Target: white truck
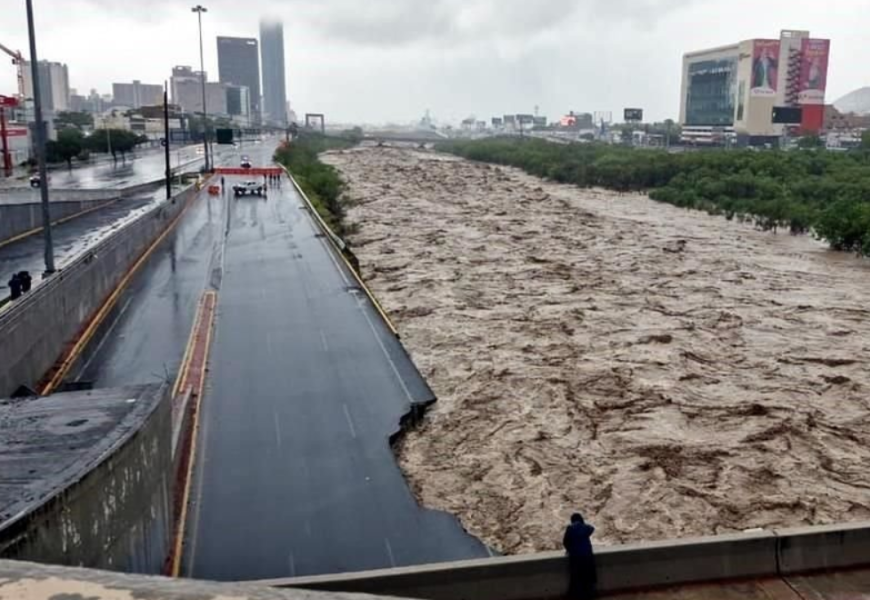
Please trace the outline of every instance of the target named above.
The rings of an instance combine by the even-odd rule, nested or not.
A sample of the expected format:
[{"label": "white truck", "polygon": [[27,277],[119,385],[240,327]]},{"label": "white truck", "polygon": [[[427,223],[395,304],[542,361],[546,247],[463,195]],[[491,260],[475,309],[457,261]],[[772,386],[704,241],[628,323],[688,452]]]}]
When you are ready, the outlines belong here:
[{"label": "white truck", "polygon": [[262,196],[265,192],[265,186],[263,183],[252,180],[247,180],[232,186],[233,191],[235,196],[254,195]]}]

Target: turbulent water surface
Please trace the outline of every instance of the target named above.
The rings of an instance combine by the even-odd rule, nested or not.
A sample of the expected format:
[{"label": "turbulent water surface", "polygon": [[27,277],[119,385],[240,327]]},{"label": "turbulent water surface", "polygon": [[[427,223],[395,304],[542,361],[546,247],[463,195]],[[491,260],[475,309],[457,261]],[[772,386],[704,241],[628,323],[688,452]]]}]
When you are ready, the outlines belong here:
[{"label": "turbulent water surface", "polygon": [[557,548],[568,514],[578,508],[597,526],[597,543],[636,541],[772,527],[870,519],[870,372],[870,272],[866,261],[828,251],[809,238],[758,232],[748,226],[650,201],[646,197],[546,183],[511,169],[483,165],[413,150],[370,148],[327,155],[348,180],[355,205],[349,216],[361,226],[352,240],[368,281],[397,322],[408,349],[439,397],[423,426],[408,435],[398,450],[401,465],[422,504],[455,513],[470,532],[502,551],[514,553]]}]

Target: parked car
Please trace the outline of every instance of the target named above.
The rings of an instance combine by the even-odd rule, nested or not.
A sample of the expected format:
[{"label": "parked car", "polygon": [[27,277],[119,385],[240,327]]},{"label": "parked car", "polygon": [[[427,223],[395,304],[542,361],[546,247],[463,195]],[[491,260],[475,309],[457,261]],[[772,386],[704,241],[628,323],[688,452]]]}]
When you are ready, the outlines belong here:
[{"label": "parked car", "polygon": [[265,187],[263,183],[252,180],[248,180],[232,186],[232,188],[235,196],[254,195],[262,196],[265,191]]}]

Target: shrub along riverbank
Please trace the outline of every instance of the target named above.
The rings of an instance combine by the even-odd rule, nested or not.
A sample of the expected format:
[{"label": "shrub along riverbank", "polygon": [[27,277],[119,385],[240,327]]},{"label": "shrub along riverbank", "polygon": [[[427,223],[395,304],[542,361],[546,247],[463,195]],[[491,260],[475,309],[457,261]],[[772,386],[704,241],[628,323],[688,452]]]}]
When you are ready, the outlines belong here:
[{"label": "shrub along riverbank", "polygon": [[788,229],[794,234],[811,232],[835,249],[870,256],[870,154],[868,150],[840,153],[817,150],[755,152],[747,150],[671,153],[598,144],[558,144],[532,139],[493,138],[489,140],[444,142],[437,149],[474,160],[518,167],[533,175],[586,187],[598,186],[621,191],[648,191],[652,199],[748,222],[766,230]]},{"label": "shrub along riverbank", "polygon": [[340,138],[305,132],[297,136],[288,144],[282,144],[275,153],[275,160],[287,167],[306,194],[320,215],[337,235],[343,237],[347,232],[344,220],[346,212],[341,200],[345,188],[344,183],[336,170],[320,161],[317,155],[328,150],[350,148],[358,142],[351,134]]}]

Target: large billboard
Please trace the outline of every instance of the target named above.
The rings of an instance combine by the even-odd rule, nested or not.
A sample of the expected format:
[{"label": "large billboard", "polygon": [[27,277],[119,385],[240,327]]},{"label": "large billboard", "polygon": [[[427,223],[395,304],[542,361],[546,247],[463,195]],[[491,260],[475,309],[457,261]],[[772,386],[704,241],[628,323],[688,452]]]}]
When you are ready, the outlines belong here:
[{"label": "large billboard", "polygon": [[823,104],[825,96],[830,45],[830,40],[824,39],[802,39],[801,62],[798,102],[802,104]]},{"label": "large billboard", "polygon": [[627,122],[643,122],[643,110],[639,108],[624,108],[624,120]]},{"label": "large billboard", "polygon": [[777,92],[777,83],[779,66],[780,40],[755,40],[753,45],[752,66],[752,75],[750,92],[752,96],[775,96]]}]

